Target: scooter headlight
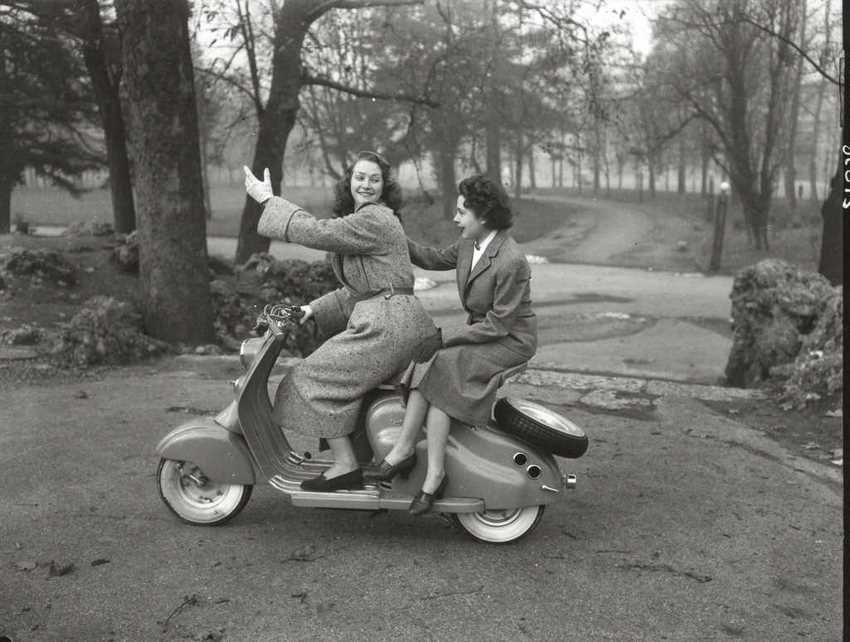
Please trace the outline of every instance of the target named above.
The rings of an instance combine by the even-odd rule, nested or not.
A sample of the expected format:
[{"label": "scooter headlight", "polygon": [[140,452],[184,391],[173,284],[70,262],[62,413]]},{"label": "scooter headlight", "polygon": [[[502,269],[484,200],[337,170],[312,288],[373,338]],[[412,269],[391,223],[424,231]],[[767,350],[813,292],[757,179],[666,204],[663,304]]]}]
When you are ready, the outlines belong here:
[{"label": "scooter headlight", "polygon": [[261,336],[256,338],[250,338],[243,341],[240,347],[240,361],[244,368],[248,368],[251,364],[258,353],[265,340]]}]

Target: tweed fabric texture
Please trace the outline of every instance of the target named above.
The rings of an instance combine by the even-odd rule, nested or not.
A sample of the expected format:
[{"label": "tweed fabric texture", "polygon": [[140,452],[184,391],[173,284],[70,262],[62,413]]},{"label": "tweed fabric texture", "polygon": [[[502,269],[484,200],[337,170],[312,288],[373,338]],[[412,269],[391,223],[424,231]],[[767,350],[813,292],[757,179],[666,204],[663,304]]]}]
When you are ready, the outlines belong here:
[{"label": "tweed fabric texture", "polygon": [[420,342],[436,330],[418,298],[412,295],[395,295],[388,298],[377,292],[400,288],[412,288],[414,279],[405,236],[400,222],[388,207],[368,203],[345,217],[318,220],[296,205],[274,196],[267,203],[258,226],[258,233],[330,252],[331,266],[343,286],[310,302],[318,329],[327,340],[291,370],[277,388],[272,415],[282,428],[314,436],[332,438],[347,435],[355,429],[363,397],[368,391],[395,375],[407,365]]}]

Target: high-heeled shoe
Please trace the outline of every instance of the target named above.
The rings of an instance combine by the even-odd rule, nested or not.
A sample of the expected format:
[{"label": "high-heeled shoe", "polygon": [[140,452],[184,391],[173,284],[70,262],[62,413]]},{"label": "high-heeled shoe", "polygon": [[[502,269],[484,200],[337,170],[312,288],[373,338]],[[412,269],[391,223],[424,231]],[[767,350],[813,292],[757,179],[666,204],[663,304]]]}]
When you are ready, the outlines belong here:
[{"label": "high-heeled shoe", "polygon": [[300,485],[301,489],[309,491],[322,492],[330,492],[338,490],[346,490],[359,489],[363,487],[363,477],[362,470],[359,468],[347,473],[331,478],[327,478],[322,474],[315,478],[302,481]]},{"label": "high-heeled shoe", "polygon": [[415,466],[417,460],[416,456],[416,452],[396,464],[389,464],[384,458],[380,463],[377,468],[366,472],[363,476],[369,481],[391,481],[395,476],[399,475],[403,478],[407,478],[410,472]]},{"label": "high-heeled shoe", "polygon": [[413,515],[421,515],[430,512],[436,499],[442,498],[443,494],[448,483],[448,478],[445,474],[442,480],[436,490],[432,494],[421,490],[414,498],[409,508],[409,513]]}]

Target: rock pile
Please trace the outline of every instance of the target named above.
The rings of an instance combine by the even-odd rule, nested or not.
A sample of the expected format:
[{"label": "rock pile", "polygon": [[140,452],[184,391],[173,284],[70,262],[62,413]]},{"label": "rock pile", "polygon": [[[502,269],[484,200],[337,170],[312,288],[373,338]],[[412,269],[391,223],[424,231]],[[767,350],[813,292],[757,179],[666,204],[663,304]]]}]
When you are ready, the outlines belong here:
[{"label": "rock pile", "polygon": [[[220,342],[231,348],[238,348],[239,343],[249,336],[257,316],[266,303],[287,303],[295,305],[302,305],[338,287],[338,283],[329,264],[325,262],[309,262],[298,260],[278,260],[266,253],[252,255],[248,261],[235,269],[233,278],[215,278],[210,284],[216,317],[215,326]],[[286,341],[285,349],[293,355],[306,356],[320,344],[312,323],[292,329]]]},{"label": "rock pile", "polygon": [[66,324],[56,345],[51,354],[60,364],[81,367],[102,364],[124,364],[165,352],[170,346],[143,334],[141,315],[129,304],[110,297],[96,296],[86,301],[80,311]]},{"label": "rock pile", "polygon": [[29,276],[36,282],[47,281],[55,285],[62,286],[77,284],[77,267],[65,259],[61,253],[53,250],[41,249],[33,250],[15,247],[10,252],[3,261],[2,270],[12,276],[21,277]]},{"label": "rock pile", "polygon": [[843,357],[842,289],[832,287],[824,277],[816,273],[806,272],[786,262],[776,259],[767,259],[741,270],[735,277],[731,294],[734,331],[733,345],[725,371],[727,383],[734,386],[749,387],[772,378],[783,380],[784,396],[796,403],[831,395],[841,390],[841,365]]}]

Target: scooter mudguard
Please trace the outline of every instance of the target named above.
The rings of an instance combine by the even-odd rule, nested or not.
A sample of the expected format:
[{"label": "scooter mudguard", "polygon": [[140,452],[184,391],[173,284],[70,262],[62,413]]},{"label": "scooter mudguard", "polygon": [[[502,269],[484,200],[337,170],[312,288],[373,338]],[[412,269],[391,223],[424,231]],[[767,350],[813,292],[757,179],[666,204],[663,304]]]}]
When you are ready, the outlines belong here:
[{"label": "scooter mudguard", "polygon": [[243,437],[239,434],[227,429],[212,418],[198,418],[183,424],[173,430],[160,441],[155,450],[163,458],[180,461],[189,461],[197,465],[212,482],[253,485],[256,479],[251,456]]},{"label": "scooter mudguard", "polygon": [[[503,431],[493,421],[487,426],[471,426],[453,420],[446,451],[445,468],[449,481],[443,496],[477,498],[483,499],[486,510],[509,509],[533,505],[548,504],[560,498],[564,491],[564,481],[558,466],[552,455]],[[380,399],[370,407],[367,417],[367,426],[378,461],[388,452],[398,435],[404,414],[399,396],[390,394]],[[427,467],[427,444],[423,438],[417,445],[417,464],[407,480],[396,477],[392,486],[393,491],[413,495],[420,490]]]}]

